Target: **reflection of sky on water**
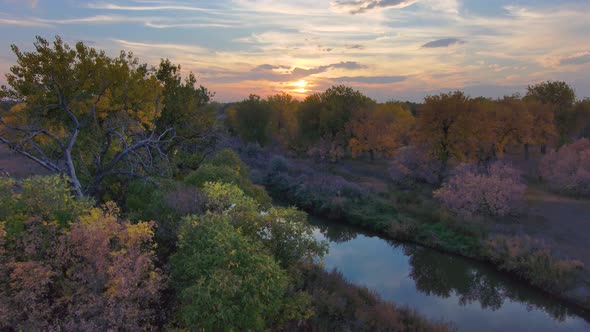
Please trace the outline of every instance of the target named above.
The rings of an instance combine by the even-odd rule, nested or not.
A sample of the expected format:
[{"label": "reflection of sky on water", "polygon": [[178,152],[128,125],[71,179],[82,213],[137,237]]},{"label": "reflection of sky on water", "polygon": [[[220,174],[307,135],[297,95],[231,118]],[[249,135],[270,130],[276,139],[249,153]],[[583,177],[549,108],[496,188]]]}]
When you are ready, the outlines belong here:
[{"label": "reflection of sky on water", "polygon": [[[590,331],[590,323],[579,317],[569,317],[562,321],[557,320],[543,310],[504,297],[500,308],[495,311],[489,308],[483,309],[479,299],[461,305],[459,296],[453,288],[448,297],[429,295],[417,289],[417,284],[411,276],[412,268],[410,256],[406,255],[401,247],[395,248],[381,238],[358,234],[354,239],[339,243],[330,242],[330,251],[323,262],[327,271],[336,268],[342,272],[347,279],[357,284],[366,286],[378,292],[384,299],[392,301],[400,305],[406,305],[435,320],[453,321],[461,331]],[[545,305],[550,302],[541,295],[491,270],[475,266],[467,268],[466,274],[484,276],[484,281],[492,280],[494,284],[512,288],[523,288],[524,297],[530,292],[534,292],[535,301],[542,301]],[[467,260],[452,257],[442,265],[452,270],[458,262],[460,269],[465,269]],[[318,239],[328,240],[317,229],[315,234]],[[435,253],[434,259],[441,254]],[[425,255],[433,255],[430,251]]]}]

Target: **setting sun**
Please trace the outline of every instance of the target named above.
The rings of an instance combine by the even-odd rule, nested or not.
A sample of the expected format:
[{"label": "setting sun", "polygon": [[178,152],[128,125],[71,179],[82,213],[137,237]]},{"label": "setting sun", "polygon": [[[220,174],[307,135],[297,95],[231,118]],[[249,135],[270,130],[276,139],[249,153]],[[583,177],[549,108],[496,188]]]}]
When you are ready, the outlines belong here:
[{"label": "setting sun", "polygon": [[307,92],[306,88],[308,85],[308,83],[304,80],[300,80],[293,83],[291,85],[297,88],[293,90],[293,92],[302,94]]},{"label": "setting sun", "polygon": [[297,82],[294,85],[300,88],[305,88],[307,84],[305,80],[301,80]]}]

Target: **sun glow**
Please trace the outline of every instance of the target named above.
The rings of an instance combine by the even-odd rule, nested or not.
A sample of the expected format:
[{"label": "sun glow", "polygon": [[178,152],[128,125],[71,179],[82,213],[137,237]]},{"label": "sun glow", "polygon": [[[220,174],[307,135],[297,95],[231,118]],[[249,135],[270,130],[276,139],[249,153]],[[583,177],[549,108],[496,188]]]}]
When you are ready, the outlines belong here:
[{"label": "sun glow", "polygon": [[304,80],[300,80],[291,84],[293,85],[291,86],[297,87],[293,91],[297,93],[301,93],[302,94],[307,92],[306,88],[308,85],[306,81]]}]

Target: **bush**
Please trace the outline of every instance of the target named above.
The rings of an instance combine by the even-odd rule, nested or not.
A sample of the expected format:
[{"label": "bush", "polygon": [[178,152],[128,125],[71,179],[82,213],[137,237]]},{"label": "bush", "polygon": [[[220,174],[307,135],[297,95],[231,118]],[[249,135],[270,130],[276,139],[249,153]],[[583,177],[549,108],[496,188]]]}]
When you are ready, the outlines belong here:
[{"label": "bush", "polygon": [[568,288],[578,273],[583,267],[583,263],[576,260],[567,260],[559,259],[552,255],[551,249],[544,241],[526,236],[497,236],[486,241],[484,245],[485,253],[489,259],[499,266],[500,269],[515,273],[522,278],[541,288],[554,291],[560,291]]},{"label": "bush", "polygon": [[519,171],[502,162],[494,162],[488,166],[478,167],[466,164],[460,165],[449,180],[439,189],[435,191],[434,195],[444,207],[462,217],[471,217],[479,215],[490,216],[505,216],[517,212],[526,188],[522,181]]},{"label": "bush", "polygon": [[35,217],[47,221],[55,221],[63,227],[68,226],[73,220],[86,213],[94,205],[91,201],[79,199],[72,193],[71,186],[67,179],[57,175],[51,176],[35,176],[19,181],[8,178],[0,178],[0,220],[5,221],[5,226],[9,238],[24,229],[24,223],[28,218]]},{"label": "bush", "polygon": [[443,163],[429,156],[425,150],[411,146],[400,149],[394,156],[390,166],[390,173],[394,182],[405,185],[410,185],[414,182],[421,182],[431,184],[438,184],[443,175],[441,172],[443,168]]},{"label": "bush", "polygon": [[547,183],[552,190],[569,194],[583,196],[590,196],[590,139],[580,139],[573,143],[562,147],[558,150],[549,152],[541,161],[539,168],[539,172],[541,176]]},{"label": "bush", "polygon": [[201,187],[207,182],[220,182],[237,185],[241,189],[249,196],[255,199],[257,202],[266,207],[270,207],[271,199],[263,188],[252,183],[249,178],[249,170],[236,153],[229,149],[225,149],[218,153],[210,159],[206,161],[195,171],[189,174],[184,180],[185,184]]},{"label": "bush", "polygon": [[327,272],[317,267],[309,271],[305,289],[311,294],[316,314],[308,323],[313,331],[449,331],[449,324],[430,322],[408,308],[398,307],[391,303],[383,301],[378,295],[364,287],[355,286],[344,279],[341,273],[337,271]]}]

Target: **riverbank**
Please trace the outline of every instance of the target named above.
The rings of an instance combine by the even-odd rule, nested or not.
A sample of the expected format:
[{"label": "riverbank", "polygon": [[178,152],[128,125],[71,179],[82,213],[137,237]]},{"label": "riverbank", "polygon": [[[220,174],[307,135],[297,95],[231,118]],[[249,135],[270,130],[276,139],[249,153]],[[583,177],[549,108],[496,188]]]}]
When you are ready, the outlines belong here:
[{"label": "riverbank", "polygon": [[[315,164],[308,160],[291,159],[261,151],[249,152],[242,155],[253,170],[253,177],[256,182],[265,185],[270,194],[315,215],[369,229],[394,240],[415,243],[441,251],[487,262],[496,268],[524,281],[553,296],[565,300],[586,310],[590,310],[590,273],[578,263],[579,257],[569,256],[551,241],[546,241],[515,220],[475,220],[469,223],[459,222],[438,207],[431,196],[432,188],[420,187],[402,190],[394,186],[388,178],[387,165],[383,163],[365,163],[357,161],[348,161],[331,164]],[[535,218],[528,214],[526,218]]]}]

